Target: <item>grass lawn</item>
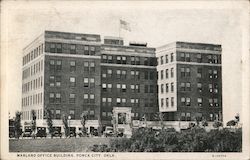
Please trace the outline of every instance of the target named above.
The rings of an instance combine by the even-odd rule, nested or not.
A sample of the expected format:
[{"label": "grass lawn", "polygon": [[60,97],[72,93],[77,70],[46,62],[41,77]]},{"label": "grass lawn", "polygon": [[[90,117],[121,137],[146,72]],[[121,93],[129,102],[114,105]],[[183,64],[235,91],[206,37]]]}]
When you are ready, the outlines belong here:
[{"label": "grass lawn", "polygon": [[109,145],[109,142],[110,138],[104,138],[96,137],[92,138],[88,137],[83,137],[79,138],[65,138],[59,139],[61,138],[54,138],[52,139],[48,138],[44,139],[37,138],[39,139],[22,139],[16,140],[18,139],[10,139],[9,142],[9,151],[12,152],[84,152],[88,151],[88,147],[93,145],[96,144],[105,144]]}]

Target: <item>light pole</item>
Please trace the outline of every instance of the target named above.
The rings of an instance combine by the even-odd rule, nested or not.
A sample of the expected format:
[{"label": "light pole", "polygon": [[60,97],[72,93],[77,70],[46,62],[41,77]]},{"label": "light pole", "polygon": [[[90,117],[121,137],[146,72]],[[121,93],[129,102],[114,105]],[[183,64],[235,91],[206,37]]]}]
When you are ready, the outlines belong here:
[{"label": "light pole", "polygon": [[69,133],[69,137],[70,135],[70,122],[71,116],[69,114],[68,118],[69,122],[68,121]]}]

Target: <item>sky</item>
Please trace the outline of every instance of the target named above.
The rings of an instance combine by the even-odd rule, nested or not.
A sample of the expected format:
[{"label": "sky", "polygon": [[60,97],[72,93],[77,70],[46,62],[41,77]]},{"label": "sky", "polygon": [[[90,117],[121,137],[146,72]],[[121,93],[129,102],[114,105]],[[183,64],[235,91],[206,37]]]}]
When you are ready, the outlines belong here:
[{"label": "sky", "polygon": [[124,39],[126,44],[130,41],[140,41],[147,42],[149,47],[158,47],[176,41],[182,41],[206,43],[222,44],[222,67],[223,89],[223,116],[226,121],[234,118],[237,113],[242,113],[242,60],[243,46],[242,38],[244,31],[244,21],[243,17],[244,5],[239,3],[220,4],[221,2],[212,3],[204,2],[205,3],[198,2],[194,5],[193,3],[186,1],[180,3],[171,1],[147,2],[140,1],[134,2],[128,1],[124,2],[76,1],[68,2],[70,1],[40,1],[34,2],[26,1],[18,2],[12,1],[6,2],[1,5],[4,7],[1,16],[2,20],[2,37],[1,41],[5,49],[1,57],[1,76],[3,81],[2,86],[4,93],[2,91],[2,110],[5,110],[1,114],[10,112],[11,117],[17,110],[21,110],[21,95],[22,49],[45,30],[49,30],[70,32],[99,34],[102,36],[119,36],[119,19],[127,21],[130,25],[132,32],[122,31],[121,35]]}]

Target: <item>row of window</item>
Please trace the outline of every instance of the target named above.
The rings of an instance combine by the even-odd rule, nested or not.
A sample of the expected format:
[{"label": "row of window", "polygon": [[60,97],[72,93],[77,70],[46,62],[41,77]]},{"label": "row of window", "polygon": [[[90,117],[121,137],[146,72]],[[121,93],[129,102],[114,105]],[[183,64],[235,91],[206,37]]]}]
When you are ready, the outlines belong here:
[{"label": "row of window", "polygon": [[39,61],[33,65],[32,65],[24,70],[23,69],[22,79],[25,79],[31,76],[41,72],[43,71],[43,60],[41,60]]},{"label": "row of window", "polygon": [[[113,112],[107,112],[103,111],[102,113],[102,117],[111,119],[113,114],[111,113]],[[139,113],[133,113],[132,111],[131,115],[132,119],[134,117],[139,117]]]},{"label": "row of window", "polygon": [[37,78],[28,82],[24,83],[22,86],[22,93],[24,93],[28,92],[32,90],[39,89],[43,86],[43,76],[41,76]]},{"label": "row of window", "polygon": [[[183,121],[191,121],[191,113],[187,112],[182,112],[180,116],[180,120]],[[208,120],[210,121],[219,120],[219,114],[217,113],[210,113],[209,115],[209,119]]]},{"label": "row of window", "polygon": [[[169,83],[166,83],[165,86],[165,92],[168,93],[169,91]],[[164,93],[164,84],[161,84],[160,91],[158,92]],[[174,83],[170,83],[171,91],[172,92],[174,92]],[[189,82],[189,84],[190,84],[190,83]]]},{"label": "row of window", "polygon": [[153,57],[145,57],[133,56],[129,56],[113,55],[104,55],[106,54],[102,55],[102,57],[101,62],[104,63],[109,63],[124,64],[139,65],[154,66],[156,65],[155,60],[155,58]]},{"label": "row of window", "polygon": [[[205,54],[197,53],[180,52],[177,52],[177,61],[190,62],[192,61],[200,63],[212,63],[216,64],[220,63],[220,55]],[[169,58],[169,54],[167,54],[158,58],[158,65],[161,65],[169,63],[174,61],[174,53],[170,53],[170,60]]]},{"label": "row of window", "polygon": [[34,105],[39,105],[43,103],[43,93],[38,93],[36,94],[35,94],[25,97],[22,98],[22,102],[20,103],[22,103],[22,107],[24,107]]},{"label": "row of window", "polygon": [[[162,56],[159,58],[158,59],[158,65],[161,64],[161,65],[165,63],[167,64],[167,63],[175,61],[174,60],[174,54],[172,53],[170,53],[170,62],[169,59],[169,54],[166,54],[164,58],[164,56]],[[165,58],[165,61],[164,59]]]},{"label": "row of window", "polygon": [[57,43],[49,43],[51,44],[47,44],[49,45],[49,49],[48,51],[52,53],[65,53],[69,52],[71,54],[78,54],[91,55],[95,55],[96,53],[96,48],[95,46],[83,45],[85,46],[78,44],[80,45],[73,44]]},{"label": "row of window", "polygon": [[[153,93],[157,90],[155,88],[157,87],[154,85],[144,85],[144,93]],[[118,84],[120,83],[116,84],[116,88],[118,92],[127,92],[127,89],[129,85],[125,84]],[[138,84],[131,84],[130,87],[130,91],[133,93],[140,93],[140,85]],[[113,84],[109,84],[103,83],[102,86],[102,90],[105,92],[112,92],[112,90]]]},{"label": "row of window", "polygon": [[[61,119],[62,117],[62,113],[60,109],[49,109],[51,110],[52,118],[53,119]],[[70,109],[68,113],[68,115],[70,115],[72,120],[76,119],[75,115],[75,111],[74,109]],[[94,110],[91,110],[87,113],[89,113],[88,116],[87,120],[88,119],[90,120],[94,118],[95,112]]]},{"label": "row of window", "polygon": [[[183,67],[181,68],[180,69],[181,77],[190,77],[191,75],[191,71],[189,67]],[[208,72],[209,74],[208,75],[210,79],[215,78],[215,79],[218,78],[218,70],[214,69],[212,70],[213,69],[209,69]],[[161,69],[160,74],[160,76],[159,74],[160,79],[164,79],[164,73],[165,75],[165,79],[168,79],[169,78],[169,69],[166,69],[165,70],[165,74],[163,69],[162,71]],[[198,78],[203,78],[202,73],[202,68],[197,68],[197,73],[194,74],[196,74]],[[171,68],[170,70],[171,70],[170,74],[171,78],[174,77],[174,68]]]},{"label": "row of window", "polygon": [[[24,120],[32,120],[32,116],[31,111],[23,111],[21,115],[21,119]],[[39,119],[43,119],[43,110],[42,109],[33,110],[35,111],[36,118],[39,120]]]},{"label": "row of window", "polygon": [[[49,96],[49,103],[53,104],[54,103],[61,103],[61,93],[57,92],[59,93],[50,93]],[[95,95],[93,94],[83,94],[83,101],[84,103],[93,104],[95,103]],[[76,94],[74,93],[70,93],[69,96],[69,103],[73,104],[76,103]]]},{"label": "row of window", "polygon": [[40,55],[43,54],[43,44],[40,45],[33,50],[29,53],[23,57],[23,65],[24,65],[31,61]]},{"label": "row of window", "polygon": [[[164,102],[165,104],[166,109],[167,108],[171,106],[172,108],[174,105],[174,99],[175,98],[171,97],[171,103],[170,105],[169,98],[165,98],[165,103],[164,100],[164,98],[161,98],[161,107],[164,107]],[[191,106],[191,98],[189,97],[181,97],[180,102],[182,107],[183,106]],[[213,107],[217,107],[219,106],[218,99],[216,98],[210,98],[208,99],[209,105],[209,106]],[[203,99],[201,98],[197,98],[197,103],[199,107],[202,107],[203,101]]]},{"label": "row of window", "polygon": [[[168,79],[169,77],[169,69],[166,69],[165,72],[165,79]],[[161,74],[157,77],[161,77],[159,78],[164,79],[164,70],[161,70],[159,74]],[[173,78],[174,76],[174,68],[171,68],[170,71],[170,77]]]},{"label": "row of window", "polygon": [[[115,74],[114,74],[112,69],[106,69],[108,70],[103,70],[102,73],[102,77],[105,78],[111,78],[126,79],[127,77],[127,71],[125,70],[115,70]],[[154,71],[144,71],[144,79],[147,80],[152,80],[156,77],[153,76],[155,76]],[[140,71],[131,70],[130,73],[130,79],[140,79]]]},{"label": "row of window", "polygon": [[[61,60],[57,60],[51,59],[49,63],[50,63],[50,70],[53,71],[61,71],[62,69],[62,62]],[[83,67],[84,72],[91,72],[89,73],[93,72],[94,74],[95,70],[95,62],[84,61],[83,64],[84,69]],[[71,60],[70,62],[69,60],[70,72],[72,72],[76,71],[76,61],[72,60],[74,61]]]}]

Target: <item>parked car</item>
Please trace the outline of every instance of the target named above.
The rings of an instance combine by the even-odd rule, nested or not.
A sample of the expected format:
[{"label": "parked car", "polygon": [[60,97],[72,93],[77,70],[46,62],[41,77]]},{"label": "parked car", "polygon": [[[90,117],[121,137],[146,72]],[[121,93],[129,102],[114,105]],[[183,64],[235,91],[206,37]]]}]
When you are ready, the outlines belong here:
[{"label": "parked car", "polygon": [[52,137],[60,137],[61,138],[62,137],[62,133],[58,131],[54,131],[52,134]]},{"label": "parked car", "polygon": [[22,133],[22,137],[31,137],[32,133],[32,131],[30,130],[26,130]]},{"label": "parked car", "polygon": [[114,127],[106,126],[105,131],[103,133],[105,137],[112,136],[114,135],[113,128]]},{"label": "parked car", "polygon": [[91,131],[91,135],[96,136],[98,136],[98,131],[99,130],[95,129]]},{"label": "parked car", "polygon": [[46,137],[47,136],[45,128],[44,130],[38,130],[36,134],[36,137]]}]

